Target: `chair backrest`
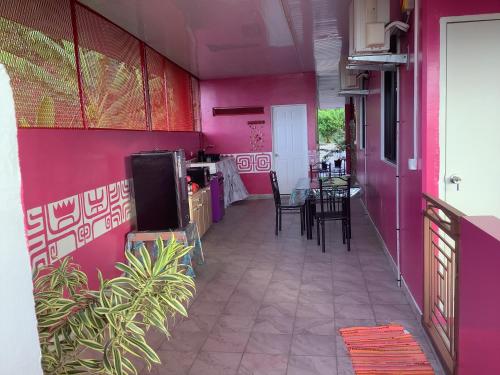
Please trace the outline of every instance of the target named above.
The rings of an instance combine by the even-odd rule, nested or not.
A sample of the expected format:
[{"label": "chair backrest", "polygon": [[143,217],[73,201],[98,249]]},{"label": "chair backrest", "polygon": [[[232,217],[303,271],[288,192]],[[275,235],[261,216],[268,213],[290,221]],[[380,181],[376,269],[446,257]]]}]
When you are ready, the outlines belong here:
[{"label": "chair backrest", "polygon": [[326,163],[326,168],[324,168],[324,164],[321,162],[319,162],[314,164],[310,164],[310,171],[309,176],[310,174],[310,180],[312,181],[314,177],[330,177],[332,176],[332,172],[331,163]]},{"label": "chair backrest", "polygon": [[320,213],[323,214],[329,212],[340,214],[344,217],[348,217],[350,210],[350,200],[351,176],[347,176],[343,177],[334,177],[327,179],[319,179],[319,193]]},{"label": "chair backrest", "polygon": [[277,178],[276,171],[271,171],[269,172],[272,189],[274,201],[276,206],[280,206],[281,204],[281,197]]}]

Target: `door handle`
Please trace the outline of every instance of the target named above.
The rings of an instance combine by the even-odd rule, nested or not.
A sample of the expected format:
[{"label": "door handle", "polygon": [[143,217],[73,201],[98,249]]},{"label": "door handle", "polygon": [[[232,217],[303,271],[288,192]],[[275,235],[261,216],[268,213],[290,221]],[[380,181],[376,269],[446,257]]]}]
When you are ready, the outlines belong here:
[{"label": "door handle", "polygon": [[279,157],[279,154],[278,153],[274,153],[275,158],[276,157]]},{"label": "door handle", "polygon": [[457,189],[457,191],[459,191],[459,187],[462,180],[460,176],[456,175],[451,175],[449,179],[449,180],[451,183],[456,185]]}]

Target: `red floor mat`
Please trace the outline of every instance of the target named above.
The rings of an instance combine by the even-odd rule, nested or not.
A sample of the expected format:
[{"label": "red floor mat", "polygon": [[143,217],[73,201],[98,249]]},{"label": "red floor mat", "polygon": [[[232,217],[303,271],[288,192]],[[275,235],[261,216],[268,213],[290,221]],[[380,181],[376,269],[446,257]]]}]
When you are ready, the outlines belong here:
[{"label": "red floor mat", "polygon": [[400,325],[385,325],[387,326],[367,327],[355,327],[340,329],[340,331],[352,360],[353,365],[356,375],[435,375],[431,366],[417,341]]}]

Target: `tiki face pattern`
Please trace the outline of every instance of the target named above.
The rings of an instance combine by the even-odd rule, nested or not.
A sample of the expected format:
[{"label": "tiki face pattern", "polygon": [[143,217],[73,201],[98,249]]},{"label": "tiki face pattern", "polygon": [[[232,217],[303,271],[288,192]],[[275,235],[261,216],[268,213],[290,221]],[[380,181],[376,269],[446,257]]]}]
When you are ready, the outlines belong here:
[{"label": "tiki face pattern", "polygon": [[58,260],[131,219],[132,212],[131,203],[130,180],[124,180],[103,186],[56,201],[28,209],[26,213],[26,227],[30,257],[33,269],[53,263]]}]

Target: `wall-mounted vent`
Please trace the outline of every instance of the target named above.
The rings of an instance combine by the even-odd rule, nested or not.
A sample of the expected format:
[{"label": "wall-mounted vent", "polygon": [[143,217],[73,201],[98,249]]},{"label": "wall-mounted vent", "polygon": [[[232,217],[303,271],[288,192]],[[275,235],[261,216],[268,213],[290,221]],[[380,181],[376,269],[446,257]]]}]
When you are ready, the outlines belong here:
[{"label": "wall-mounted vent", "polygon": [[217,116],[232,115],[232,116],[239,115],[264,114],[264,107],[230,107],[224,108],[218,107],[214,107],[213,110],[213,116]]}]

